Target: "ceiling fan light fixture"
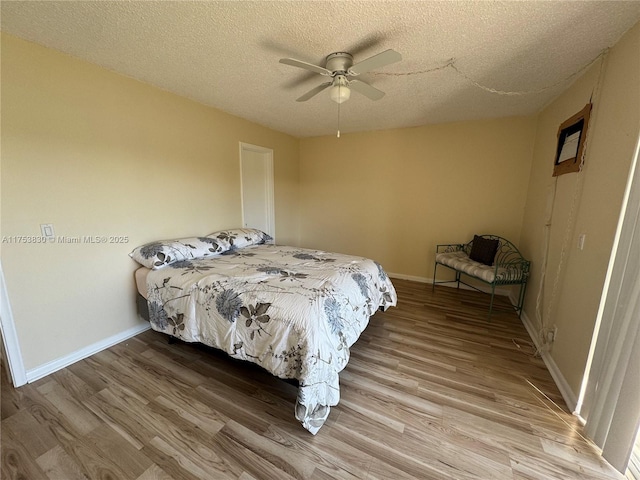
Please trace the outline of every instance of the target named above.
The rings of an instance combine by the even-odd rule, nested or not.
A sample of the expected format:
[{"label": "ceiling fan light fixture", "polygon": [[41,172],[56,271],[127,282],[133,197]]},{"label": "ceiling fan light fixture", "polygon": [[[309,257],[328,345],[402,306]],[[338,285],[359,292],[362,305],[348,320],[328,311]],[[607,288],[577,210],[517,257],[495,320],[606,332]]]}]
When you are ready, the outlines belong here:
[{"label": "ceiling fan light fixture", "polygon": [[330,89],[330,99],[339,104],[343,103],[349,100],[351,91],[348,87],[344,85],[339,84],[337,85],[333,85]]},{"label": "ceiling fan light fixture", "polygon": [[348,100],[349,100],[351,91],[348,87],[349,83],[344,75],[336,75],[333,81],[333,83],[329,90],[330,98],[335,102],[339,104],[343,103]]}]

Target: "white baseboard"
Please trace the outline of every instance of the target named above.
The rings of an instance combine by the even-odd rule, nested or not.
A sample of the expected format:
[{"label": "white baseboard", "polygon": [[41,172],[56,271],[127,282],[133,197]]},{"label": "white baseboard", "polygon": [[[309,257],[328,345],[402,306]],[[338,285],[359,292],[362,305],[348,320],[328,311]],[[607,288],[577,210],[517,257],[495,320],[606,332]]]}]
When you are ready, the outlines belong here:
[{"label": "white baseboard", "polygon": [[421,283],[429,283],[429,284],[433,283],[433,279],[425,277],[414,276],[402,274],[392,273],[388,273],[388,276],[391,278],[413,281]]},{"label": "white baseboard", "polygon": [[577,404],[577,397],[571,388],[552,357],[548,352],[542,349],[537,334],[535,327],[524,310],[521,315],[522,322],[530,336],[532,341],[538,350],[542,352],[541,357],[551,375],[563,398],[567,406],[571,412],[575,411]]},{"label": "white baseboard", "polygon": [[143,332],[150,328],[150,324],[146,322],[95,343],[75,352],[42,365],[27,371],[26,376],[27,382],[31,383],[66,367],[74,363],[97,353]]}]

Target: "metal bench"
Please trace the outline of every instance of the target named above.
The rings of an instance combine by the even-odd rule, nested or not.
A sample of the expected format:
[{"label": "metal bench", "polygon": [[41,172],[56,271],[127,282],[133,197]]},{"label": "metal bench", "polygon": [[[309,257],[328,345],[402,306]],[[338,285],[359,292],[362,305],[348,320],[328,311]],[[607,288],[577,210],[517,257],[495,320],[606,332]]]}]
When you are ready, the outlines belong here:
[{"label": "metal bench", "polygon": [[[491,265],[472,260],[470,256],[473,246],[473,240],[465,244],[440,244],[436,246],[436,252],[432,291],[435,291],[435,284],[452,283],[457,282],[457,288],[462,284],[479,291],[484,291],[477,287],[461,280],[462,274],[489,285],[491,297],[488,318],[491,318],[496,287],[514,285],[520,285],[517,303],[514,307],[519,317],[522,311],[527,282],[530,270],[530,261],[526,260],[512,243],[501,237],[494,235],[478,235],[484,239],[493,240],[498,240],[497,250]],[[439,264],[455,271],[455,279],[448,281],[436,281],[436,271]]]}]

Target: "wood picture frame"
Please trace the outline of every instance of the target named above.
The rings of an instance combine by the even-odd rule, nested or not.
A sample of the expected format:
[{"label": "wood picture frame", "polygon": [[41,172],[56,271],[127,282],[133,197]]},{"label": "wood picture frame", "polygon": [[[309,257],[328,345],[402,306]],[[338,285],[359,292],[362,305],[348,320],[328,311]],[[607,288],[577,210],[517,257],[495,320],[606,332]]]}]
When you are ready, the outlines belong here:
[{"label": "wood picture frame", "polygon": [[579,172],[581,168],[585,141],[590,115],[592,104],[588,103],[582,110],[571,117],[561,124],[558,131],[558,139],[554,163],[553,176],[557,176],[568,173]]}]

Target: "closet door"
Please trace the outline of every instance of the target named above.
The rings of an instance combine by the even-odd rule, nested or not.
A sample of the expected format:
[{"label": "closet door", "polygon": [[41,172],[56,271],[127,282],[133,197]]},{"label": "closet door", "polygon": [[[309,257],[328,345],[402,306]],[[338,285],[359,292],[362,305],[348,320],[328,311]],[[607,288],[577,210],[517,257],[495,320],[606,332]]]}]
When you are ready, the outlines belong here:
[{"label": "closet door", "polygon": [[267,233],[275,239],[274,190],[273,167],[273,150],[240,142],[240,159],[242,202],[242,227],[259,229]]}]

